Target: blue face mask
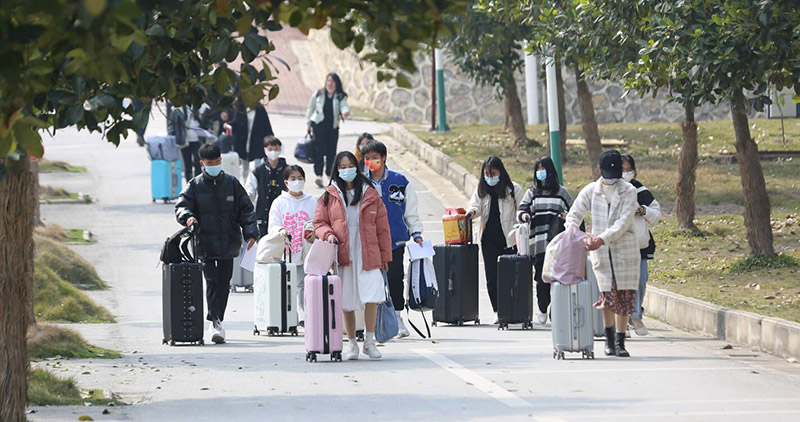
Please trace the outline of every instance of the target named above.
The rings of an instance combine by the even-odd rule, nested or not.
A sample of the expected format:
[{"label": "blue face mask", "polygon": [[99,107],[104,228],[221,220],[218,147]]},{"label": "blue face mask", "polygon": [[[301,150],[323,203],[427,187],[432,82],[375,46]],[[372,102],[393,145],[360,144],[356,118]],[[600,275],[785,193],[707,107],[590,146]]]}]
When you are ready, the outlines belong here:
[{"label": "blue face mask", "polygon": [[204,170],[208,175],[212,177],[216,177],[221,173],[222,169],[222,165],[218,165],[216,166],[204,166]]},{"label": "blue face mask", "polygon": [[355,167],[350,167],[352,168],[340,169],[339,170],[339,177],[346,182],[351,182],[356,178],[357,172],[357,168]]},{"label": "blue face mask", "polygon": [[546,180],[547,175],[547,171],[545,170],[539,170],[535,172],[536,179],[543,182]]},{"label": "blue face mask", "polygon": [[484,176],[484,179],[487,184],[492,187],[497,185],[499,183],[500,179],[500,177],[499,176],[495,176],[491,177]]},{"label": "blue face mask", "polygon": [[619,180],[616,178],[603,178],[604,182],[608,185],[614,185]]}]

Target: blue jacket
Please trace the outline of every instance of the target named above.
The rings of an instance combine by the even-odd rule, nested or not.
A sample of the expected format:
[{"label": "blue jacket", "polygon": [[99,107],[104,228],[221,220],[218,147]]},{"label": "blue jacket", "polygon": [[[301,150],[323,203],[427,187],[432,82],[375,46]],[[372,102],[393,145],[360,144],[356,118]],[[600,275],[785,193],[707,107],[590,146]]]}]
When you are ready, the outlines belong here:
[{"label": "blue jacket", "polygon": [[418,212],[418,199],[407,178],[402,174],[385,168],[383,178],[378,181],[373,180],[371,174],[367,173],[368,178],[372,181],[386,206],[391,233],[393,250],[403,246],[412,236],[421,235],[423,228]]}]

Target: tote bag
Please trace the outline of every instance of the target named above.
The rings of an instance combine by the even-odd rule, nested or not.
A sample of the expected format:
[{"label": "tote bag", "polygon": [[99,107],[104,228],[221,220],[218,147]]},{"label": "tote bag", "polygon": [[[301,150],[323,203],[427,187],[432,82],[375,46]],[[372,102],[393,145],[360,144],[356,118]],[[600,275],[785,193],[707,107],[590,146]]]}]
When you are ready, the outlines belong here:
[{"label": "tote bag", "polygon": [[391,297],[388,291],[388,280],[386,272],[382,271],[384,281],[385,301],[380,303],[378,307],[377,317],[375,329],[375,338],[378,343],[386,343],[397,335],[399,329],[397,317]]}]

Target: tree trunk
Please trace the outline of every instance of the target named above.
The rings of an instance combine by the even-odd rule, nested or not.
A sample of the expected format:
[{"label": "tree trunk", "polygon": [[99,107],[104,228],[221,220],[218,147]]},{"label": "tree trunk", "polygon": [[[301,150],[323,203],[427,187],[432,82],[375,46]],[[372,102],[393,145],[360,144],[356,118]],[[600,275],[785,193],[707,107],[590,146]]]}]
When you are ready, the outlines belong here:
[{"label": "tree trunk", "polygon": [[504,77],[501,78],[502,82],[504,112],[508,123],[508,130],[512,138],[513,145],[518,147],[526,144],[528,140],[526,133],[525,122],[523,116],[521,104],[517,89],[517,85],[512,71],[510,67],[504,69]]},{"label": "tree trunk", "polygon": [[744,222],[746,229],[748,242],[753,256],[760,257],[771,257],[776,255],[773,244],[773,235],[770,221],[771,215],[771,206],[759,157],[757,145],[751,137],[743,92],[738,89],[731,99],[731,111],[736,141],[737,158],[743,190],[744,204]]},{"label": "tree trunk", "polygon": [[[30,199],[33,209],[33,222],[34,226],[45,226],[41,220],[39,198],[39,165],[37,159],[29,159],[30,179],[30,187],[29,191]],[[37,328],[37,324],[34,307],[34,297],[33,293],[35,280],[33,271],[31,271],[27,280],[28,290],[27,307],[28,315],[28,319],[27,323],[29,327]]]},{"label": "tree trunk", "polygon": [[581,71],[576,63],[574,68],[577,85],[577,95],[581,114],[582,130],[589,156],[590,165],[592,172],[593,178],[596,179],[600,177],[599,162],[599,158],[602,152],[601,142],[593,105],[591,93]]},{"label": "tree trunk", "polygon": [[0,324],[0,404],[0,421],[21,422],[26,420],[25,411],[29,365],[27,354],[26,335],[28,324],[29,281],[33,273],[33,255],[34,251],[32,234],[34,221],[32,212],[31,175],[27,155],[23,153],[22,158],[16,161],[6,158],[7,174],[0,184],[0,255]]},{"label": "tree trunk", "polygon": [[562,163],[564,164],[568,162],[567,153],[567,131],[566,112],[564,82],[562,74],[562,67],[560,61],[556,61],[556,82],[557,90],[558,112],[560,136],[561,152]]},{"label": "tree trunk", "polygon": [[690,99],[685,103],[685,119],[681,124],[682,133],[681,148],[678,166],[678,177],[676,185],[676,197],[675,210],[679,228],[697,231],[697,227],[694,223],[695,213],[695,203],[694,198],[696,179],[696,171],[698,160],[697,125],[695,121],[694,106]]}]

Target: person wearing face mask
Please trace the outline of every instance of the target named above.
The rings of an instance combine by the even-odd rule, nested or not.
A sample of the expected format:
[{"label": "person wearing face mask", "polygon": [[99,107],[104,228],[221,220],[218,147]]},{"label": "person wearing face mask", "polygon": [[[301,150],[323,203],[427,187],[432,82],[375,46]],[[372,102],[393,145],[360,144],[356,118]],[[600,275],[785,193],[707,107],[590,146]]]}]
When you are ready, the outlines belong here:
[{"label": "person wearing face mask", "polygon": [[555,223],[555,219],[564,218],[572,205],[573,199],[567,189],[560,185],[554,163],[548,155],[537,160],[534,166],[535,172],[535,181],[533,186],[528,189],[518,207],[517,216],[518,223],[530,224],[529,250],[534,263],[537,301],[538,306],[537,319],[540,324],[547,323],[548,308],[551,302],[550,285],[543,282],[542,275],[545,251],[550,239],[551,225]]},{"label": "person wearing face mask", "polygon": [[641,336],[648,335],[648,330],[642,320],[644,310],[642,306],[649,274],[648,261],[654,259],[654,254],[656,247],[654,240],[649,228],[656,224],[660,217],[660,205],[653,195],[637,178],[638,176],[634,159],[631,155],[622,155],[622,179],[636,187],[638,207],[635,213],[634,224],[639,242],[641,259],[639,283],[637,291],[635,309],[630,318],[630,323],[633,327],[636,334]]},{"label": "person wearing face mask", "polygon": [[363,353],[373,360],[383,357],[377,347],[374,334],[378,305],[386,299],[383,274],[392,258],[391,234],[386,208],[376,189],[363,173],[354,155],[348,151],[342,151],[336,157],[331,181],[318,203],[313,221],[315,233],[318,238],[338,244],[338,271],[342,281],[342,308],[344,312],[344,326],[349,342],[342,356],[346,360],[356,360],[359,356],[359,349],[356,341],[355,312],[364,312],[365,330]]},{"label": "person wearing face mask", "polygon": [[273,203],[287,188],[284,182],[284,175],[287,165],[286,161],[281,155],[282,144],[280,140],[272,136],[267,136],[264,141],[264,150],[267,160],[250,172],[245,185],[246,190],[251,200],[255,202],[255,212],[261,237],[268,232],[269,213]]},{"label": "person wearing face mask", "polygon": [[304,327],[304,280],[305,274],[303,270],[304,254],[308,252],[304,247],[304,242],[313,243],[314,237],[313,228],[307,231],[307,223],[313,219],[317,204],[317,199],[308,194],[304,193],[305,182],[305,173],[302,167],[295,165],[289,165],[283,173],[283,183],[287,189],[272,204],[269,214],[269,233],[281,232],[290,237],[291,241],[292,262],[297,266],[297,292],[299,307],[299,325]]},{"label": "person wearing face mask", "polygon": [[594,306],[603,311],[606,341],[605,352],[606,356],[630,357],[625,345],[626,330],[629,317],[634,311],[640,272],[640,253],[633,220],[638,207],[636,188],[622,178],[622,161],[620,153],[615,150],[609,150],[601,154],[599,162],[602,177],[584,187],[576,199],[567,216],[566,227],[580,225],[588,214],[591,214],[591,233],[585,240],[591,258],[593,270],[598,282],[600,295]]},{"label": "person wearing face mask", "polygon": [[361,152],[361,147],[368,142],[374,140],[373,136],[370,133],[364,132],[357,138],[356,147],[354,151],[354,154],[356,158],[363,167],[364,163],[364,159]]},{"label": "person wearing face mask", "polygon": [[318,187],[323,188],[323,169],[326,176],[331,176],[334,158],[336,154],[338,142],[340,121],[350,116],[350,109],[347,103],[347,95],[344,91],[339,76],[335,73],[329,73],[326,77],[325,86],[312,94],[306,113],[307,129],[308,133],[313,134],[314,150],[316,154],[314,160],[315,182]]},{"label": "person wearing face mask", "polygon": [[199,255],[203,263],[203,274],[206,281],[207,318],[211,323],[209,330],[213,343],[225,343],[225,331],[222,325],[230,291],[230,282],[234,268],[234,259],[240,255],[243,238],[247,240],[247,250],[253,247],[258,237],[258,230],[255,219],[254,208],[245,190],[236,178],[223,172],[219,146],[213,142],[203,144],[198,150],[203,170],[202,174],[192,178],[183,190],[175,206],[177,222],[188,227],[198,225]]},{"label": "person wearing face mask", "polygon": [[[500,158],[491,155],[482,164],[481,172],[482,176],[476,189],[471,196],[467,210],[467,218],[481,217],[479,233],[480,243],[484,261],[486,284],[493,310],[497,314],[497,260],[499,256],[513,253],[513,245],[507,245],[506,234],[510,232],[515,224],[518,198],[522,198],[522,190],[520,186],[512,181]],[[495,324],[499,323],[495,317]]]},{"label": "person wearing face mask", "polygon": [[409,181],[403,174],[390,170],[386,167],[387,149],[385,145],[378,141],[372,140],[363,145],[361,149],[367,169],[367,176],[376,188],[387,209],[392,238],[392,259],[389,264],[387,276],[390,290],[399,325],[398,338],[408,337],[409,333],[402,318],[402,311],[405,307],[404,288],[404,254],[406,242],[412,239],[418,244],[422,245],[423,239],[422,235],[423,227],[418,211],[418,201],[417,196]]}]

